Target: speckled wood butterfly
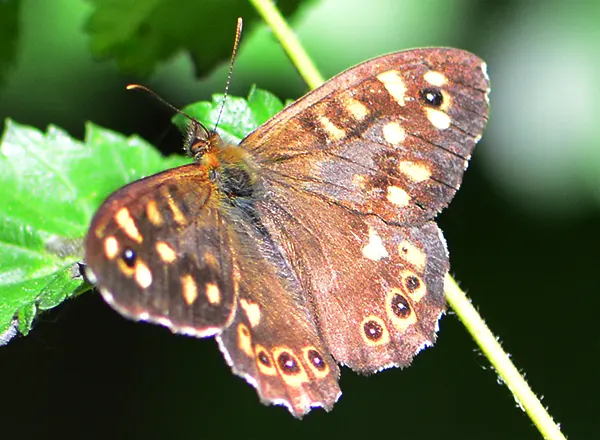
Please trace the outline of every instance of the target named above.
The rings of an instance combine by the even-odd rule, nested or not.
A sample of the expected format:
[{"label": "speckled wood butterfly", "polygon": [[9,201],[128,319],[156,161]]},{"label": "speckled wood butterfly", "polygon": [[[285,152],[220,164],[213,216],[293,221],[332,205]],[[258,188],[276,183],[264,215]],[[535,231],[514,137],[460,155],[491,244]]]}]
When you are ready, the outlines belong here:
[{"label": "speckled wood butterfly", "polygon": [[201,337],[214,336],[233,371],[255,386],[263,402],[285,405],[298,418],[317,406],[329,410],[340,396],[338,363],[365,374],[395,366],[406,367],[420,350],[434,343],[438,321],[445,308],[443,281],[450,265],[443,235],[432,218],[449,203],[458,189],[473,149],[481,136],[487,120],[489,83],[483,62],[474,55],[457,49],[427,48],[394,53],[367,61],[342,73],[282,111],[234,146],[193,120],[185,147],[195,162],[130,183],[110,196],[96,213],[85,242],[88,279],[97,286],[106,301],[126,317],[167,325],[174,332]]}]

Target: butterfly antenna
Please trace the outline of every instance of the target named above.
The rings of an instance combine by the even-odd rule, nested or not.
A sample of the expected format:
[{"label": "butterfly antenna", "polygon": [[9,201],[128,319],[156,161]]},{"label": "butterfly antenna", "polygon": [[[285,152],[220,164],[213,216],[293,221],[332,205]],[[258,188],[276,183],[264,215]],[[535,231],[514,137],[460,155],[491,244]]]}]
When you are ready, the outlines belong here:
[{"label": "butterfly antenna", "polygon": [[173,110],[177,113],[182,115],[190,120],[194,124],[200,126],[205,132],[208,137],[209,133],[205,126],[194,118],[189,115],[167,101],[152,90],[142,85],[136,84],[130,84],[126,86],[126,90],[134,90],[138,89],[143,91],[149,94],[162,103]]},{"label": "butterfly antenna", "polygon": [[214,130],[218,127],[224,108],[232,75],[239,44],[241,37],[242,29],[243,25],[243,21],[240,16],[237,21],[236,31],[235,38],[232,55],[230,63],[228,75],[224,93],[222,103],[215,125]]}]

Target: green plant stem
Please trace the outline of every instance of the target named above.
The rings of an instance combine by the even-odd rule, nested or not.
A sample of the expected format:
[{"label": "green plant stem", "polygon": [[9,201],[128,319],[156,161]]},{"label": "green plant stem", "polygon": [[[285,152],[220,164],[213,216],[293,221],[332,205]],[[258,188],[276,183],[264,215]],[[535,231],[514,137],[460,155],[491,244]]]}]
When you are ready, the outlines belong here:
[{"label": "green plant stem", "polygon": [[[558,427],[500,345],[495,337],[454,279],[448,274],[445,280],[445,294],[448,302],[459,318],[509,389],[518,403],[528,415],[544,438],[552,440],[566,440],[564,436]],[[255,7],[270,27],[303,78],[310,88],[314,89],[324,82],[321,75],[287,23],[271,0],[249,0]]]},{"label": "green plant stem", "polygon": [[445,294],[448,302],[466,328],[512,393],[519,406],[525,410],[544,438],[553,440],[566,439],[559,428],[510,359],[477,311],[452,277],[448,273],[445,280]]},{"label": "green plant stem", "polygon": [[271,29],[300,75],[311,89],[316,88],[324,82],[324,79],[296,37],[293,31],[274,4],[272,0],[249,0],[259,13]]}]

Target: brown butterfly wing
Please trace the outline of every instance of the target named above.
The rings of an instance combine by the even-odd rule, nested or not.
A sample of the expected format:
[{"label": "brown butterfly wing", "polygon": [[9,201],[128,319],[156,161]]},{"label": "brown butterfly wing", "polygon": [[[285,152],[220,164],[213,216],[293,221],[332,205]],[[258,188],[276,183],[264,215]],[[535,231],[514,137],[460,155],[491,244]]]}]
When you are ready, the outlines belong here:
[{"label": "brown butterfly wing", "polygon": [[256,157],[264,195],[256,204],[263,221],[295,271],[312,305],[322,335],[336,360],[361,372],[373,372],[393,365],[406,366],[421,348],[434,342],[438,319],[445,308],[443,280],[449,264],[444,240],[437,226],[430,220],[449,203],[459,186],[473,148],[481,136],[487,119],[488,80],[483,62],[472,54],[454,49],[428,49],[402,52],[377,58],[346,71],[297,102],[253,133],[241,144]]},{"label": "brown butterfly wing", "polygon": [[169,170],[135,182],[112,194],[103,204],[94,218],[85,242],[86,275],[96,285],[106,301],[121,313],[131,318],[163,324],[176,332],[202,337],[215,334],[232,319],[235,300],[232,276],[236,264],[233,237],[228,223],[216,205],[214,185],[208,180],[206,170],[195,164]]},{"label": "brown butterfly wing", "polygon": [[296,187],[358,212],[377,215],[390,223],[415,224],[432,218],[449,203],[459,186],[473,148],[480,138],[487,120],[489,83],[483,62],[473,54],[455,49],[431,48],[405,51],[373,59],[342,73],[299,100],[248,136],[242,144],[259,162],[268,179],[284,182],[293,181]]},{"label": "brown butterfly wing", "polygon": [[330,410],[341,394],[338,383],[339,370],[320,335],[311,309],[295,275],[281,256],[263,227],[256,227],[257,219],[249,220],[242,217],[243,221],[236,223],[245,242],[240,248],[240,270],[238,296],[238,305],[233,323],[216,338],[227,361],[235,373],[243,377],[256,388],[263,402],[285,405],[297,417],[301,417],[313,407],[321,407]]},{"label": "brown butterfly wing", "polygon": [[194,164],[167,171],[133,183],[114,193],[104,203],[93,220],[86,242],[86,273],[110,305],[126,316],[167,326],[175,332],[202,337],[218,334],[218,342],[232,370],[254,385],[263,401],[287,406],[298,418],[316,406],[330,409],[341,393],[338,384],[339,370],[319,335],[313,316],[295,278],[275,249],[259,219],[254,216],[251,208],[228,205],[219,189],[209,180],[205,167]]},{"label": "brown butterfly wing", "polygon": [[448,256],[441,232],[432,220],[420,226],[409,227],[390,225],[375,216],[358,215],[322,199],[293,189],[272,186],[272,196],[259,203],[259,208],[268,227],[302,281],[302,289],[310,297],[321,333],[336,361],[364,373],[375,372],[391,366],[407,366],[418,351],[434,343],[438,320],[445,309],[445,299],[443,293],[443,278],[448,269]]}]

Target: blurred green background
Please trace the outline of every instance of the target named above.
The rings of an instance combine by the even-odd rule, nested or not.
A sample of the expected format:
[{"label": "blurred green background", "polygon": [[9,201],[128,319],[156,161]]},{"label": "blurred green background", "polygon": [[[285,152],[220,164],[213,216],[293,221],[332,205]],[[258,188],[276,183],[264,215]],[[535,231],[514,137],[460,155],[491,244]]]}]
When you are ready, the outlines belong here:
[{"label": "blurred green background", "polygon": [[[600,2],[552,0],[525,1],[427,0],[317,0],[301,3],[279,0],[278,5],[295,12],[290,18],[304,45],[326,77],[373,56],[402,49],[430,45],[453,46],[473,51],[487,61],[492,83],[490,122],[455,200],[439,219],[450,248],[452,271],[509,353],[570,438],[598,439],[597,413],[599,406],[597,314],[600,306],[598,231],[600,212]],[[438,344],[417,357],[412,367],[363,377],[343,368],[341,386],[344,394],[330,415],[316,409],[300,423],[281,408],[261,406],[253,389],[230,372],[213,341],[174,336],[162,328],[125,321],[102,302],[98,294],[89,293],[39,317],[31,333],[0,348],[0,438],[165,439],[236,438],[320,438],[327,437],[429,439],[534,439],[540,436],[452,313],[442,320]],[[230,92],[244,97],[253,83],[286,99],[299,97],[307,89],[270,34],[243,0],[87,0],[4,0],[0,2],[0,116],[43,129],[53,123],[82,138],[86,120],[127,134],[138,133],[166,152],[180,151],[179,135],[169,122],[170,111],[141,93],[125,92],[126,83],[142,82],[179,107],[223,91],[228,65],[216,61],[228,56],[237,15],[244,15],[247,24]],[[174,48],[156,38],[158,31],[187,43]],[[161,10],[154,22],[144,23],[144,11]],[[209,73],[199,80],[195,72]]]}]

